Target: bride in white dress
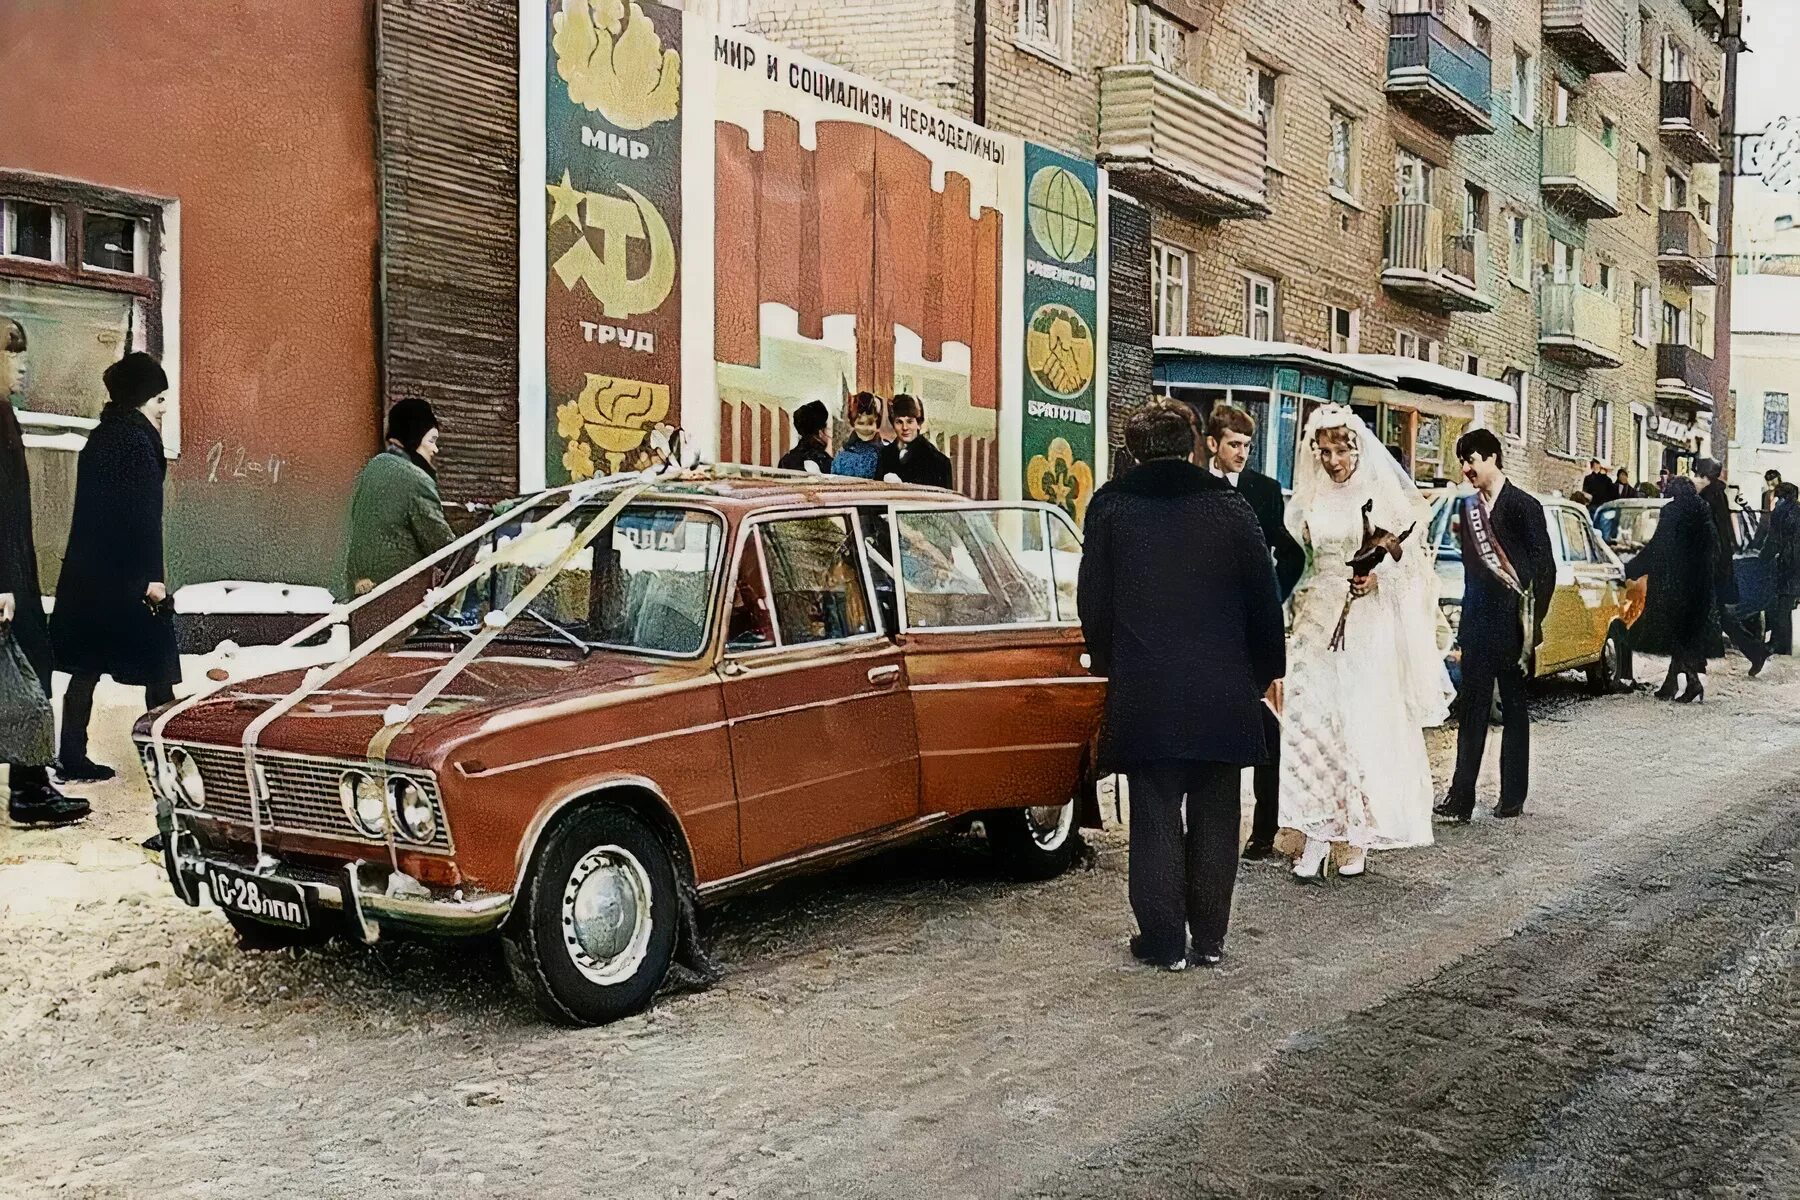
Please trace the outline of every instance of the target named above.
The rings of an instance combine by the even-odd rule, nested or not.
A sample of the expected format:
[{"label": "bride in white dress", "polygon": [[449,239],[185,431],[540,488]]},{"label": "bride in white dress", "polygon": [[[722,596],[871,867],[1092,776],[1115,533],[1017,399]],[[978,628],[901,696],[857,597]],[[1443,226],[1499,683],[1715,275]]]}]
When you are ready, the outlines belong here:
[{"label": "bride in white dress", "polygon": [[[1281,825],[1305,833],[1308,842],[1292,869],[1300,880],[1323,879],[1335,844],[1347,844],[1338,873],[1349,877],[1365,873],[1367,852],[1431,844],[1433,787],[1423,730],[1446,721],[1453,692],[1436,641],[1438,585],[1425,544],[1430,511],[1412,481],[1358,416],[1340,405],[1316,409],[1307,422],[1285,523],[1309,555],[1306,571],[1292,598],[1293,627],[1284,692],[1279,792]],[[1397,535],[1413,526],[1396,559],[1390,554],[1353,586],[1349,562],[1363,544],[1363,506],[1371,500],[1370,523]],[[1330,645],[1353,589],[1341,649]]]}]

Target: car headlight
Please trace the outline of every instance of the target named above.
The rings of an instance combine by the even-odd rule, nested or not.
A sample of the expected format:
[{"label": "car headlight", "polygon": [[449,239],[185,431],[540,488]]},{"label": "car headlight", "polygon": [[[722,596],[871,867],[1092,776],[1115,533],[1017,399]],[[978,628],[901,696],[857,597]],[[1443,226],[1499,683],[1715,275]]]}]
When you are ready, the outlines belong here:
[{"label": "car headlight", "polygon": [[399,826],[408,837],[417,842],[429,842],[435,832],[437,819],[435,809],[428,795],[415,781],[399,776],[389,783],[394,815]]},{"label": "car headlight", "polygon": [[185,750],[178,747],[168,751],[168,759],[174,778],[173,799],[176,804],[184,803],[195,809],[203,809],[205,804],[204,784],[200,769],[192,755]]},{"label": "car headlight", "polygon": [[339,782],[339,795],[342,808],[354,827],[367,836],[378,838],[384,836],[386,811],[382,790],[371,775],[362,771],[352,770],[344,773]]},{"label": "car headlight", "polygon": [[153,797],[158,800],[172,800],[171,789],[166,786],[152,745],[147,744],[141,747],[141,762]]}]

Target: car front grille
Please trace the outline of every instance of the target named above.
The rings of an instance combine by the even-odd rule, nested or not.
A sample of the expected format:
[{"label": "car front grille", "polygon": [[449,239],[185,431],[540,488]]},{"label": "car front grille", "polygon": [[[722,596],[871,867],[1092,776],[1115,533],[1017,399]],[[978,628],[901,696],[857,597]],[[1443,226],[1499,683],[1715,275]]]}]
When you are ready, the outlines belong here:
[{"label": "car front grille", "polygon": [[[428,843],[416,843],[396,832],[397,843],[404,847],[450,853],[452,844],[435,778],[428,771],[373,771],[366,762],[326,759],[259,749],[255,756],[267,785],[267,797],[259,813],[263,826],[276,831],[318,835],[384,846],[383,838],[369,838],[352,824],[339,799],[339,781],[346,770],[366,770],[385,786],[388,779],[402,775],[416,783],[429,798],[437,817],[435,834]],[[179,748],[192,756],[200,771],[205,790],[204,815],[248,826],[252,824],[250,790],[241,749],[171,742],[169,749]]]}]

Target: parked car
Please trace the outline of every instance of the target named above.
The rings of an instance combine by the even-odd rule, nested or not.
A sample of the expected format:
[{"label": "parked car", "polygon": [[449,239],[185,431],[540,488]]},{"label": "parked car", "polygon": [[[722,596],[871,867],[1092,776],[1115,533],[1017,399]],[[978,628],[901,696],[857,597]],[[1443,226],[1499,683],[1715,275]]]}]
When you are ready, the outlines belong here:
[{"label": "parked car", "polygon": [[[413,932],[501,936],[516,978],[550,1017],[574,1023],[602,1023],[647,1006],[676,956],[693,955],[696,906],[978,820],[1000,861],[1020,878],[1050,878],[1078,852],[1077,823],[1099,823],[1089,768],[1105,686],[1089,672],[1074,602],[1080,543],[1072,522],[1053,506],[973,503],[942,490],[719,468],[698,478],[650,485],[591,544],[557,567],[606,500],[601,494],[539,528],[551,501],[535,502],[451,562],[452,577],[478,561],[492,569],[438,602],[413,629],[311,693],[301,671],[249,679],[170,717],[158,744],[147,717],[137,728],[151,784],[175,806],[164,860],[177,893],[197,904],[200,884],[249,939],[284,943]],[[396,738],[394,712],[477,637],[496,636]],[[553,578],[509,623],[501,610],[543,572]],[[252,725],[297,688],[304,698],[259,731]]]},{"label": "parked car", "polygon": [[[1739,548],[1734,560],[1734,573],[1740,596],[1739,613],[1757,632],[1761,629],[1753,620],[1773,602],[1772,581],[1758,550],[1763,513],[1738,506],[1732,510],[1734,532]],[[1656,531],[1661,508],[1669,502],[1659,498],[1633,498],[1603,504],[1594,513],[1594,525],[1622,561],[1628,562],[1647,544]]]},{"label": "parked car", "polygon": [[[1539,494],[1557,564],[1557,587],[1543,625],[1543,637],[1534,661],[1534,673],[1539,679],[1570,670],[1584,670],[1594,691],[1604,693],[1614,690],[1629,673],[1629,644],[1620,614],[1625,582],[1623,565],[1598,533],[1584,506],[1559,496]],[[1458,494],[1443,491],[1434,495],[1429,544],[1435,548],[1441,607],[1452,632],[1459,623],[1464,581],[1459,529],[1458,502],[1467,489]],[[1461,651],[1453,646],[1446,657],[1455,674]]]}]

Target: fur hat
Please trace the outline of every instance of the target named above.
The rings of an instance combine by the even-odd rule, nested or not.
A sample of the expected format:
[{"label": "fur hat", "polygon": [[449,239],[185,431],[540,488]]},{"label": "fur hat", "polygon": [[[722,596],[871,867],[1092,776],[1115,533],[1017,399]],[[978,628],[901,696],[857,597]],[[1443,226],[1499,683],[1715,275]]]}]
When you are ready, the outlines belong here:
[{"label": "fur hat", "polygon": [[137,408],[166,391],[169,385],[166,374],[156,359],[148,353],[133,351],[107,368],[103,374],[103,380],[111,402]]},{"label": "fur hat", "polygon": [[890,404],[890,421],[910,417],[923,423],[925,419],[925,407],[922,401],[906,393],[896,393]]},{"label": "fur hat", "polygon": [[800,406],[794,414],[794,427],[801,438],[810,438],[825,430],[830,420],[829,410],[823,402],[814,400]]},{"label": "fur hat", "polygon": [[1716,460],[1708,457],[1703,457],[1695,460],[1693,467],[1693,474],[1708,480],[1717,480],[1722,473],[1722,468]]},{"label": "fur hat", "polygon": [[432,408],[426,400],[410,396],[394,404],[387,414],[386,429],[387,438],[398,442],[409,451],[416,451],[428,433],[438,427],[438,421]]},{"label": "fur hat", "polygon": [[871,415],[880,420],[882,413],[882,404],[880,398],[868,391],[859,391],[852,399],[850,407],[850,419],[853,421],[864,415]]}]

